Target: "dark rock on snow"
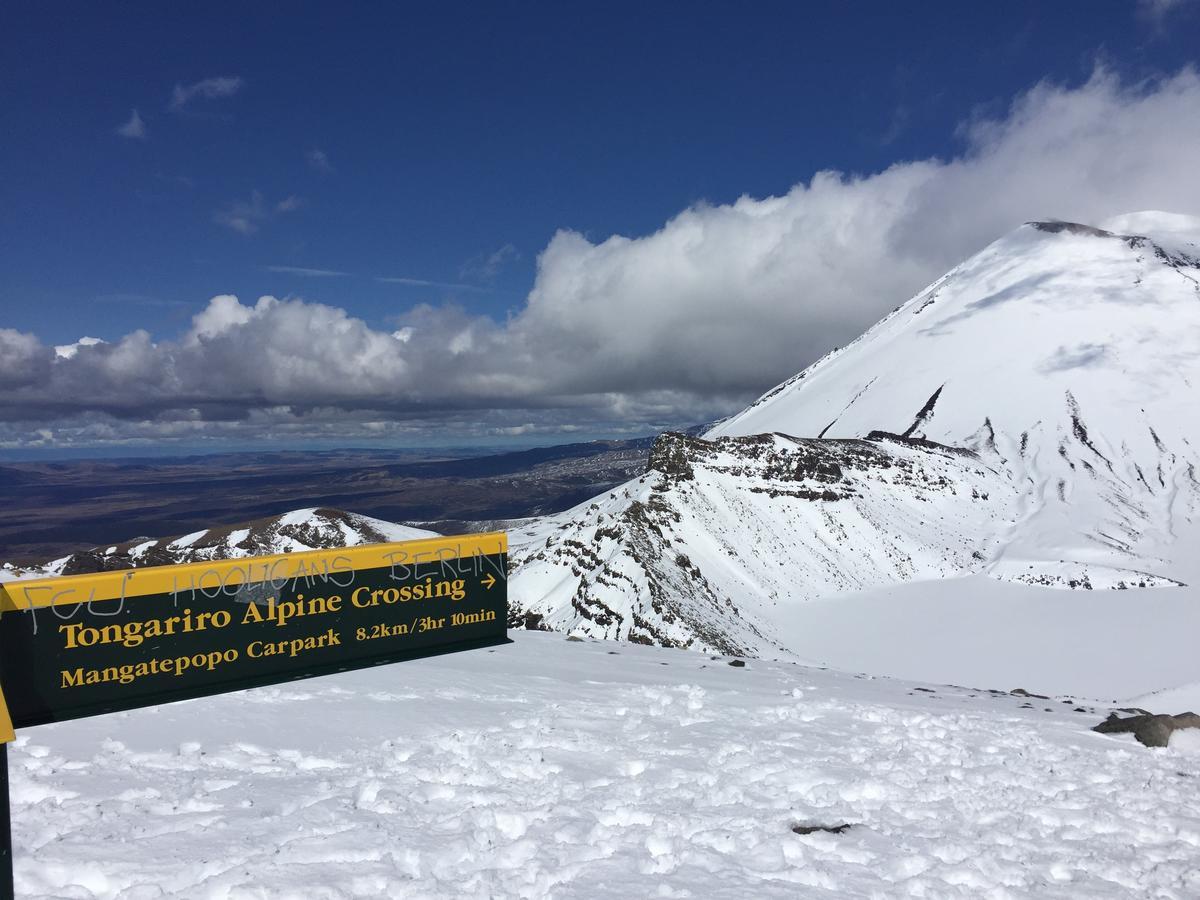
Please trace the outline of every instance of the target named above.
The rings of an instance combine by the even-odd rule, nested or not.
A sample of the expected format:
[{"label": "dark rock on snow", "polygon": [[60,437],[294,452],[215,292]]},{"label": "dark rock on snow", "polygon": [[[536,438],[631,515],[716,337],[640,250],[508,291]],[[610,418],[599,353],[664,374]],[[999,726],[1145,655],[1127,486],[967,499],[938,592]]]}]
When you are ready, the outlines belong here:
[{"label": "dark rock on snow", "polygon": [[1166,747],[1174,730],[1184,728],[1200,728],[1200,715],[1190,712],[1175,715],[1159,714],[1146,714],[1134,715],[1122,718],[1115,711],[1103,722],[1091,729],[1099,733],[1132,733],[1139,742],[1148,747]]}]

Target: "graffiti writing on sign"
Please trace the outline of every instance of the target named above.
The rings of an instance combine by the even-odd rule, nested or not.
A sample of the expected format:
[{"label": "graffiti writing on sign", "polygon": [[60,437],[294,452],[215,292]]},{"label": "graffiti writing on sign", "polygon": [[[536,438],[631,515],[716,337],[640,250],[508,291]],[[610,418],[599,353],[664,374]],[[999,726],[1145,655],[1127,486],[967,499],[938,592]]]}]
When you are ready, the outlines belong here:
[{"label": "graffiti writing on sign", "polygon": [[507,542],[501,533],[224,561],[5,584],[0,604],[0,676],[16,726],[145,705],[507,641]]},{"label": "graffiti writing on sign", "polygon": [[[303,554],[260,558],[249,558],[192,571],[200,564],[160,567],[170,578],[166,601],[176,607],[192,599],[228,597],[244,603],[262,602],[268,595],[303,585],[310,589],[322,583],[346,588],[353,583],[355,568],[352,557],[345,554],[306,560]],[[132,581],[149,570],[130,570],[108,574],[116,576],[116,607],[107,609],[93,605],[99,600],[105,604],[112,598],[105,593],[98,599],[96,577],[90,576],[10,582],[0,586],[11,598],[6,610],[29,613],[36,633],[39,612],[49,611],[59,620],[69,621],[84,611],[92,615],[120,615]],[[506,545],[496,554],[464,553],[463,545],[411,552],[405,549],[388,550],[378,555],[386,564],[389,580],[408,581],[419,568],[434,564],[442,576],[477,575],[490,570],[498,578],[506,578],[505,563]]]}]

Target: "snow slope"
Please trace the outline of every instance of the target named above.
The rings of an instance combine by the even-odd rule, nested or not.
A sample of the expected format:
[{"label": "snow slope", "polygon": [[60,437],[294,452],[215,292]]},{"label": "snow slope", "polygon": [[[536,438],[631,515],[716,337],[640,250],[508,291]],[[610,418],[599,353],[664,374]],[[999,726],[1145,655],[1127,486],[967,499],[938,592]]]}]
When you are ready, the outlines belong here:
[{"label": "snow slope", "polygon": [[[511,595],[530,623],[638,641],[774,656],[789,655],[878,672],[1021,683],[1032,675],[1055,687],[1112,698],[1200,680],[1189,639],[1200,607],[1200,571],[1190,563],[1200,533],[1200,401],[1200,219],[1142,212],[1107,224],[1118,232],[1054,221],[1023,226],[954,269],[847,347],[836,351],[696,440],[670,434],[658,441],[646,476],[558,516],[528,524],[513,533]],[[1100,588],[1120,593],[1099,603],[1085,599]]]},{"label": "snow slope", "polygon": [[[1101,736],[1088,730],[1106,714],[1070,702],[912,684],[754,660],[740,669],[700,654],[603,642],[570,643],[560,635],[515,633],[516,644],[23,731],[11,752],[17,894],[26,898],[106,898],[587,897],[864,897],[1013,898],[1195,897],[1200,894],[1200,815],[1195,802],[1200,755],[1184,749],[1147,750],[1127,735]],[[797,834],[794,826],[843,826],[845,832]]]}]

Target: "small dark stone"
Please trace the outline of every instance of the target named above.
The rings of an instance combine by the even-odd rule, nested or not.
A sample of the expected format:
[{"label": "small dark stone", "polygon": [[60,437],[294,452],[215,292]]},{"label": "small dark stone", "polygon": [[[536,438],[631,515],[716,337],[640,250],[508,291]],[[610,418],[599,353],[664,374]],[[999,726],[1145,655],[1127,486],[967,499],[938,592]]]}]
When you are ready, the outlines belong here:
[{"label": "small dark stone", "polygon": [[740,659],[733,659],[728,662],[728,665],[734,667],[745,667],[746,665],[745,661]]},{"label": "small dark stone", "polygon": [[566,639],[569,642],[583,642],[583,638],[576,635],[568,635]]},{"label": "small dark stone", "polygon": [[1022,697],[1042,699],[1046,700],[1050,699],[1049,696],[1032,693],[1022,688],[1018,688],[1009,692],[1013,695]]},{"label": "small dark stone", "polygon": [[807,825],[797,824],[792,826],[792,831],[797,834],[806,835],[818,832],[824,832],[834,834],[841,834],[850,829],[856,826],[854,824],[845,823],[834,826],[812,825]]},{"label": "small dark stone", "polygon": [[522,615],[518,614],[510,614],[509,623],[509,628],[522,628],[526,630],[549,631],[552,629],[545,623],[543,615],[531,612],[526,612]]}]

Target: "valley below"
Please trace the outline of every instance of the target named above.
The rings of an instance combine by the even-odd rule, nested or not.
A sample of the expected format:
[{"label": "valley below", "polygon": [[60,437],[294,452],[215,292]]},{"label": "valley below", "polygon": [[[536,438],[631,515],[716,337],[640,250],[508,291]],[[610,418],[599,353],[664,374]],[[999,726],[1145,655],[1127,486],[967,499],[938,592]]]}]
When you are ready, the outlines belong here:
[{"label": "valley below", "polygon": [[139,537],[176,535],[273,516],[304,506],[330,506],[396,522],[420,522],[445,533],[477,527],[474,522],[541,515],[565,509],[644,471],[652,439],[602,441],[494,454],[360,450],[220,454],[172,458],[0,463],[0,487],[6,499],[6,514],[0,522],[0,562],[35,564],[100,545],[127,542]]}]

